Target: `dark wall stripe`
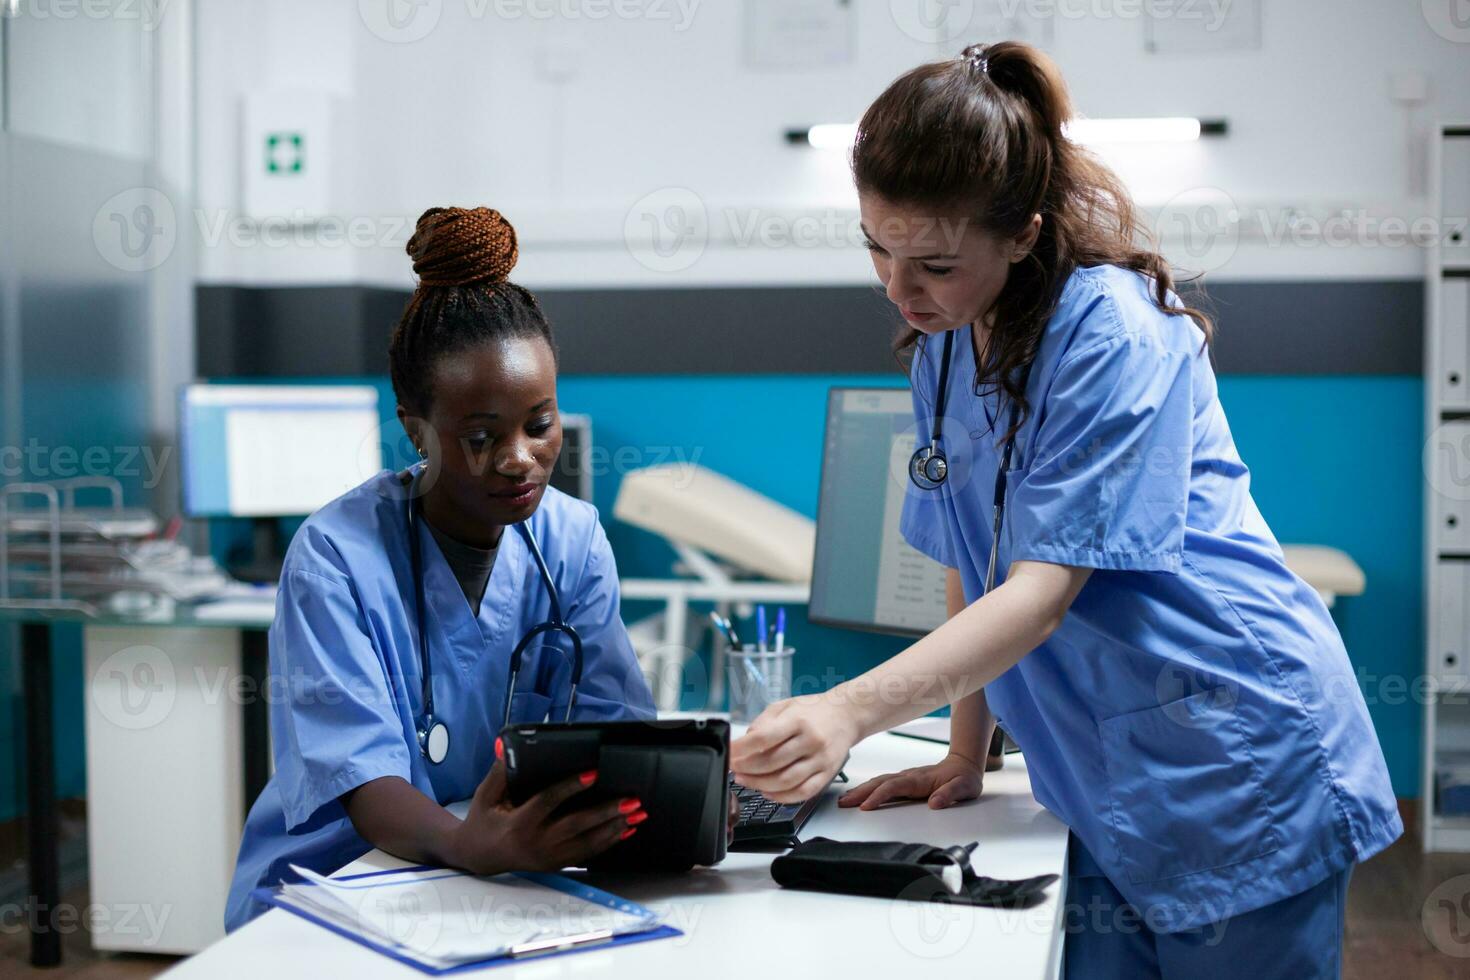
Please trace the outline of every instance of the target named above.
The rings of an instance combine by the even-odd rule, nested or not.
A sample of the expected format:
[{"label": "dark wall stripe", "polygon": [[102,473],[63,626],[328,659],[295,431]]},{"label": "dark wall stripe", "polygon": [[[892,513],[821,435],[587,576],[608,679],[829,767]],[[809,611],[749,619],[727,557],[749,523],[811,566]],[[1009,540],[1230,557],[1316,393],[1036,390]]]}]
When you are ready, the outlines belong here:
[{"label": "dark wall stripe", "polygon": [[[685,289],[539,290],[538,297],[557,330],[564,374],[880,373],[897,370],[888,346],[898,320],[882,293],[865,287],[754,287]],[[1424,283],[1419,280],[1230,282],[1210,286],[1202,301],[1219,323],[1214,357],[1220,374],[1420,374],[1423,356]],[[251,287],[210,285],[197,289],[198,371],[202,377],[272,377],[387,374],[386,342],[411,293],[371,287]]]}]

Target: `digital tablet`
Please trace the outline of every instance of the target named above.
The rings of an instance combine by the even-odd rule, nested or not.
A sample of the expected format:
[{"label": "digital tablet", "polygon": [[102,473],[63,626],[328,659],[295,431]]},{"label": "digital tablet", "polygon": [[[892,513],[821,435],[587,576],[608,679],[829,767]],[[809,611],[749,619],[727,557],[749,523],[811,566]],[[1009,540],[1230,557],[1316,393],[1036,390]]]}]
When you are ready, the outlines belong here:
[{"label": "digital tablet", "polygon": [[665,721],[632,721],[509,725],[500,733],[509,797],[517,806],[554,783],[593,769],[599,771],[596,783],[565,806],[578,809],[601,802],[636,796],[649,816],[635,834],[618,843],[588,864],[591,870],[676,871],[719,862],[725,855],[729,795],[727,791],[729,723],[721,719],[681,719]]}]

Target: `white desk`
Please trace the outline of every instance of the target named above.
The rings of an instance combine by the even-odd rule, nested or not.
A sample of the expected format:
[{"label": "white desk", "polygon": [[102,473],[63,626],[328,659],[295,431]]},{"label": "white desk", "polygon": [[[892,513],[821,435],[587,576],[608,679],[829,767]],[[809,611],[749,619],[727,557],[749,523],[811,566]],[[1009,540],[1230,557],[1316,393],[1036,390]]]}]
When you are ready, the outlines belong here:
[{"label": "white desk", "polygon": [[[678,876],[600,877],[597,882],[617,894],[665,912],[682,937],[531,961],[507,967],[512,977],[747,977],[754,975],[907,977],[916,971],[1013,978],[1047,978],[1059,975],[1065,877],[1049,887],[1045,901],[1026,911],[973,908],[784,890],[769,877],[770,854],[738,853],[716,867]],[[1034,801],[1021,757],[1010,755],[1003,770],[988,774],[982,800],[935,813],[920,804],[864,813],[826,801],[802,831],[804,837],[827,836],[839,839],[926,841],[944,845],[980,840],[973,862],[980,873],[1005,879],[1064,872],[1067,829]],[[424,975],[281,910],[272,910],[167,973],[174,980],[248,978],[394,977],[420,978]],[[938,759],[943,746],[884,734],[857,746],[847,770],[854,780]],[[406,863],[376,850],[342,871],[352,873],[402,866]]]}]

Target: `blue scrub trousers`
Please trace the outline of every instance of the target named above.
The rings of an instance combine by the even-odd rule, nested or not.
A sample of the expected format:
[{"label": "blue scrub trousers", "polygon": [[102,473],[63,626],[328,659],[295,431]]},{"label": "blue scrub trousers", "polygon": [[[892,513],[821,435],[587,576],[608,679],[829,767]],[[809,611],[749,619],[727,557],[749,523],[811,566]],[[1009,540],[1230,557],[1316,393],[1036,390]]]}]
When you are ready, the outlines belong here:
[{"label": "blue scrub trousers", "polygon": [[1069,865],[1065,919],[1064,976],[1069,980],[1144,980],[1148,978],[1187,978],[1191,980],[1250,977],[1254,980],[1314,980],[1340,977],[1345,910],[1350,867],[1306,890],[1263,908],[1191,930],[1159,934],[1148,929],[1144,918],[1100,872],[1074,836],[1069,841],[1073,859]]}]

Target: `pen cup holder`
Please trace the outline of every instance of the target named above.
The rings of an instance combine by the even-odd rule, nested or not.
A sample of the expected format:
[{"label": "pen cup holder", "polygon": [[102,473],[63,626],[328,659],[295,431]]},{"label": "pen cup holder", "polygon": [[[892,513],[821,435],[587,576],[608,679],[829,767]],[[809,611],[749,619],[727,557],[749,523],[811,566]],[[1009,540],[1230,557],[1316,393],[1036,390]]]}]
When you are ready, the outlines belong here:
[{"label": "pen cup holder", "polygon": [[781,652],[732,649],[727,650],[729,706],[731,722],[750,723],[770,704],[790,697],[792,690],[794,648],[784,648]]}]

